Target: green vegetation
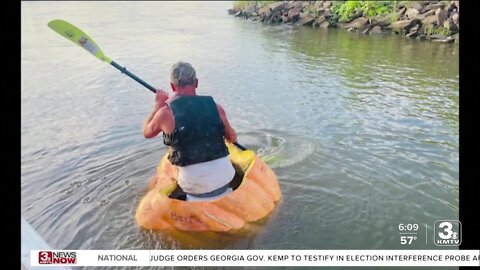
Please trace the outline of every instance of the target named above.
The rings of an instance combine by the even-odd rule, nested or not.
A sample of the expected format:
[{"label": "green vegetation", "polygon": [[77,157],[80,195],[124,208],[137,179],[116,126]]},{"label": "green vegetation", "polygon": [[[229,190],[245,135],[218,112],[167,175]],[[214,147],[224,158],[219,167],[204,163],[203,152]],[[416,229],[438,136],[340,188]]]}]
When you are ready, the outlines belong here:
[{"label": "green vegetation", "polygon": [[260,8],[262,8],[275,2],[279,2],[277,1],[255,1],[257,2],[257,6]]},{"label": "green vegetation", "polygon": [[393,5],[392,1],[363,1],[362,6],[363,14],[366,18],[370,18],[378,15],[382,15],[391,13],[397,10],[393,9],[394,5]]},{"label": "green vegetation", "polygon": [[452,32],[450,29],[443,27],[434,27],[433,24],[429,24],[425,29],[425,33],[428,35],[441,34],[439,35],[449,36],[453,33]]},{"label": "green vegetation", "polygon": [[389,15],[396,12],[396,8],[398,4],[397,1],[357,1],[352,0],[348,1],[335,1],[332,7],[333,12],[337,15],[340,22],[345,22],[349,20],[349,18],[358,12],[362,12],[363,16],[366,18],[371,18],[378,15]]},{"label": "green vegetation", "polygon": [[333,10],[333,12],[339,16],[339,21],[342,22],[348,21],[348,19],[358,11],[360,10],[360,1],[345,1],[344,3],[338,2],[337,2],[332,6]]},{"label": "green vegetation", "polygon": [[399,17],[399,15],[397,13],[393,12],[389,14],[386,16],[390,19],[390,23],[394,23],[394,22],[398,21]]},{"label": "green vegetation", "polygon": [[256,3],[258,8],[260,8],[260,9],[275,2],[279,2],[277,1],[235,1],[234,4],[233,9],[238,10],[243,10],[250,6],[251,4]]},{"label": "green vegetation", "polygon": [[[408,0],[406,1],[396,1],[394,2],[398,2],[398,6],[402,6],[408,9],[408,8],[412,8],[416,3],[423,2],[421,1],[416,1]],[[439,3],[442,3],[446,6],[444,7],[448,7],[450,3],[450,0],[441,0],[443,1],[439,1]]]},{"label": "green vegetation", "polygon": [[408,9],[409,8],[413,7],[413,4],[416,2],[414,1],[399,1],[399,5],[404,7]]},{"label": "green vegetation", "polygon": [[256,2],[254,1],[235,1],[233,7],[233,9],[237,10],[241,10],[246,9],[252,2]]},{"label": "green vegetation", "polygon": [[317,9],[312,5],[308,5],[310,6],[305,7],[304,12],[307,16],[314,18],[318,18],[318,14]]},{"label": "green vegetation", "polygon": [[[352,20],[352,18],[361,16],[368,19],[370,24],[379,22],[387,25],[397,21],[405,15],[400,14],[398,9],[401,7],[408,9],[422,4],[421,1],[405,1],[393,0],[381,1],[342,0],[332,1],[331,12],[331,16],[328,17],[329,27],[337,27],[338,23],[344,23]],[[257,9],[261,9],[271,4],[280,1],[234,1],[234,10],[245,10],[252,5],[256,5]],[[318,5],[314,3],[316,1],[303,1],[307,5],[304,5],[303,14],[311,18],[317,19],[320,14]],[[452,35],[452,32],[449,28],[440,26],[429,25],[424,27],[425,31],[424,34],[428,35],[439,34],[446,36]],[[440,2],[446,6],[450,4],[449,0],[444,0]],[[405,31],[393,30],[399,33],[403,33]]]}]

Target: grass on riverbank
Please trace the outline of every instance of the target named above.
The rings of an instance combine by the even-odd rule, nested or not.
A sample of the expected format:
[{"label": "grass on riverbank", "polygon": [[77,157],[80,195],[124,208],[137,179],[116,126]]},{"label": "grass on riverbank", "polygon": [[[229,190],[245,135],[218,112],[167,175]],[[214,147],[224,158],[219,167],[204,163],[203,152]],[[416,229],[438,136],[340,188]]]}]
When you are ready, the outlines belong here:
[{"label": "grass on riverbank", "polygon": [[[397,9],[398,5],[408,5],[408,1],[397,1],[399,0],[391,1],[363,1],[347,0],[345,1],[333,1],[332,9],[333,13],[337,16],[338,21],[343,22],[347,21],[351,16],[360,11],[362,12],[364,17],[369,18],[379,15],[393,15]],[[251,5],[255,3],[257,4],[257,8],[261,9],[266,6],[279,1],[234,1],[233,10],[245,10]],[[396,19],[392,19],[393,21]],[[309,14],[314,15],[316,14]]]},{"label": "grass on riverbank", "polygon": [[380,15],[389,15],[396,11],[399,3],[399,1],[335,1],[332,6],[332,10],[338,17],[339,22],[345,22],[356,13],[361,11],[364,18],[371,18]]},{"label": "grass on riverbank", "polygon": [[[229,10],[230,14],[269,23],[294,23],[298,21],[304,25],[310,25],[314,27],[348,27],[353,30],[361,28],[363,33],[367,33],[377,26],[376,32],[393,32],[420,39],[430,39],[429,35],[434,39],[451,36],[459,32],[457,1],[452,2],[448,0],[432,1],[405,1],[395,0],[371,1],[349,0],[325,1],[297,1],[303,5],[294,4],[290,1],[234,1],[234,10]],[[442,13],[444,18],[441,23],[437,22],[430,11],[434,11],[435,15],[439,9]],[[452,39],[443,39],[438,42],[452,43]],[[269,6],[276,12],[270,12],[264,8]],[[410,17],[416,16],[416,22]],[[428,20],[422,20],[428,15]],[[450,12],[456,8],[457,12]],[[398,19],[403,21],[397,23]]]},{"label": "grass on riverbank", "polygon": [[251,4],[256,3],[258,8],[260,8],[260,9],[266,6],[279,1],[234,1],[234,4],[233,9],[236,10],[244,10],[251,5]]}]

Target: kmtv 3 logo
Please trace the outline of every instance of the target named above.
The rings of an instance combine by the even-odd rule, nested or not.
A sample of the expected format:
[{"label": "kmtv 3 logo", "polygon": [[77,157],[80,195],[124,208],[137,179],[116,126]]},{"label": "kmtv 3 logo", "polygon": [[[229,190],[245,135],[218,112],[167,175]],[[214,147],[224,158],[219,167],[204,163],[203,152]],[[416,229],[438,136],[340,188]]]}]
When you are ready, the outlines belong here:
[{"label": "kmtv 3 logo", "polygon": [[75,264],[77,263],[76,252],[61,252],[43,251],[39,251],[39,264]]},{"label": "kmtv 3 logo", "polygon": [[461,222],[454,220],[440,220],[435,222],[434,227],[434,241],[435,245],[440,246],[457,246],[461,244]]}]

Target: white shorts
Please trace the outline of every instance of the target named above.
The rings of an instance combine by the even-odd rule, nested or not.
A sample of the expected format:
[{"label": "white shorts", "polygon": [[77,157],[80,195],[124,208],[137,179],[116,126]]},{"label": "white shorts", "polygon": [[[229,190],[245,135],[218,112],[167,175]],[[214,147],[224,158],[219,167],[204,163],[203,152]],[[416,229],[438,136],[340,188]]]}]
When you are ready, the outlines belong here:
[{"label": "white shorts", "polygon": [[[207,193],[226,185],[232,180],[235,174],[235,171],[231,162],[228,156],[218,159],[201,163],[180,167],[179,168],[178,183],[185,193],[198,194]],[[211,200],[211,197],[207,198]]]}]

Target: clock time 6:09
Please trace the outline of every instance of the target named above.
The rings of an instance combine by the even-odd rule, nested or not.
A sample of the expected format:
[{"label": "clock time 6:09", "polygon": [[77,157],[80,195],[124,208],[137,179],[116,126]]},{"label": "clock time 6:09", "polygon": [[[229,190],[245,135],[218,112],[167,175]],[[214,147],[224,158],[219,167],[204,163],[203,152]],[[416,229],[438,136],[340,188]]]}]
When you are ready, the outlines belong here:
[{"label": "clock time 6:09", "polygon": [[415,223],[411,224],[410,223],[406,224],[400,223],[398,226],[399,231],[418,231],[419,227],[419,225]]}]

